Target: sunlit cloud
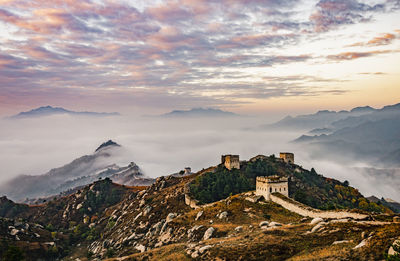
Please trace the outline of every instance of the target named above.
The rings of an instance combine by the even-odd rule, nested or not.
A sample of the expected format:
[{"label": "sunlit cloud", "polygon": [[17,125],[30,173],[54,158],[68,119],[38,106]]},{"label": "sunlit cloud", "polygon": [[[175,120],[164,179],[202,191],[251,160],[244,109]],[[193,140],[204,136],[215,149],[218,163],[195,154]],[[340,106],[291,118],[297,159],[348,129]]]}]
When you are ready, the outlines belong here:
[{"label": "sunlit cloud", "polygon": [[[362,58],[372,58],[389,52],[385,46],[391,50],[399,35],[398,28],[381,28],[381,17],[398,13],[398,1],[377,2],[373,4],[340,0],[302,1],[192,0],[179,0],[148,2],[141,4],[113,1],[64,1],[58,0],[32,1],[1,1],[0,16],[0,32],[12,37],[0,38],[0,97],[12,97],[16,104],[35,104],[34,100],[43,95],[49,99],[65,100],[64,96],[74,93],[80,96],[83,102],[102,96],[101,91],[110,90],[136,101],[136,94],[131,92],[131,87],[145,86],[148,91],[139,97],[158,102],[147,105],[152,108],[169,106],[173,100],[179,104],[191,104],[184,99],[203,101],[205,106],[224,103],[243,104],[237,97],[243,91],[243,97],[258,97],[267,100],[271,97],[285,97],[289,95],[321,95],[332,90],[342,90],[336,93],[351,93],[341,87],[325,86],[319,81],[312,82],[313,87],[303,87],[299,92],[297,85],[286,86],[286,80],[276,81],[273,86],[258,81],[263,77],[275,77],[283,80],[290,74],[302,74],[305,78],[316,72],[321,72],[317,67],[327,61],[347,61]],[[334,42],[338,38],[353,42],[344,47],[337,45],[325,49],[325,44]],[[343,79],[337,75],[329,81],[340,83]],[[363,39],[354,40],[354,33],[363,34]],[[364,24],[366,29],[361,33],[359,27]],[[159,102],[164,93],[166,102]],[[35,100],[38,105],[47,99]],[[318,93],[312,88],[319,84]],[[284,71],[289,67],[297,71]],[[371,51],[362,48],[377,48]],[[313,75],[318,79],[323,75]],[[53,93],[51,97],[43,93]],[[311,68],[306,73],[305,67]]]}]

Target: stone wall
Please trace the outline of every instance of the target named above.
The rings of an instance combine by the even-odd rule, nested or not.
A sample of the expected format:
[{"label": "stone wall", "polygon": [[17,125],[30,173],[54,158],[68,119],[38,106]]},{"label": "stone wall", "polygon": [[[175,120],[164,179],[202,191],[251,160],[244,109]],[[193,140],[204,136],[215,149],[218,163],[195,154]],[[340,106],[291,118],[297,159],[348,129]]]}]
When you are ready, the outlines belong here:
[{"label": "stone wall", "polygon": [[288,210],[298,214],[302,216],[305,216],[314,218],[318,217],[322,218],[335,219],[347,218],[360,219],[364,219],[369,216],[362,214],[343,211],[324,211],[312,208],[303,204],[292,199],[286,198],[282,195],[270,194],[270,200],[280,205]]}]

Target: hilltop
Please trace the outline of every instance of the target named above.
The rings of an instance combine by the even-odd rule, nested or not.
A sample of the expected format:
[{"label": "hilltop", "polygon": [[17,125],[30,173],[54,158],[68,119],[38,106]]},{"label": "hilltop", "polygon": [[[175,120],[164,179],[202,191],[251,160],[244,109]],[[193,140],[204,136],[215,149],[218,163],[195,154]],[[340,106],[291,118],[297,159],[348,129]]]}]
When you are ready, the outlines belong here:
[{"label": "hilltop", "polygon": [[[28,260],[33,260],[39,256],[46,259],[58,257],[67,260],[78,258],[84,260],[97,258],[101,259],[126,256],[126,260],[208,260],[212,258],[218,258],[222,260],[277,260],[286,259],[301,260],[324,259],[358,260],[381,259],[395,239],[400,236],[400,223],[392,223],[393,215],[385,208],[380,209],[381,214],[369,209],[357,210],[368,214],[365,220],[345,219],[313,219],[296,214],[271,201],[266,201],[254,194],[253,187],[246,187],[246,178],[251,186],[252,177],[268,172],[284,176],[293,172],[302,174],[291,176],[290,196],[294,197],[299,190],[318,203],[329,199],[322,196],[324,191],[323,186],[328,191],[337,186],[349,186],[338,181],[328,179],[293,164],[288,164],[274,157],[258,156],[249,160],[240,162],[240,169],[229,170],[221,165],[208,168],[193,174],[181,177],[170,176],[157,178],[153,185],[146,187],[128,187],[112,183],[110,179],[100,180],[83,188],[71,195],[59,198],[38,206],[31,206],[13,203],[5,198],[0,200],[0,213],[3,224],[0,228],[0,239],[5,239],[9,247],[16,246]],[[248,192],[234,191],[235,186],[225,186],[227,195],[221,194],[220,198],[212,198],[209,203],[192,207],[187,204],[187,195],[196,196],[192,189],[211,175],[217,176],[216,181],[223,180],[220,176],[227,176],[226,182],[237,176],[244,182],[241,188]],[[352,208],[345,199],[339,200],[339,194],[335,194],[337,199],[337,208]],[[355,199],[359,202],[366,200],[361,194],[355,194],[351,201]],[[340,189],[343,198],[349,197]],[[356,190],[350,189],[353,194]]]},{"label": "hilltop", "polygon": [[99,179],[108,177],[118,183],[130,186],[136,185],[139,186],[152,184],[155,180],[143,174],[142,170],[133,162],[125,166],[120,166],[116,164],[118,157],[122,152],[123,147],[110,139],[100,145],[93,153],[82,156],[60,167],[54,168],[44,174],[38,175],[21,175],[14,178],[0,186],[0,193],[10,198],[19,202],[40,202],[39,198],[46,198],[65,193],[78,187],[82,187]]}]

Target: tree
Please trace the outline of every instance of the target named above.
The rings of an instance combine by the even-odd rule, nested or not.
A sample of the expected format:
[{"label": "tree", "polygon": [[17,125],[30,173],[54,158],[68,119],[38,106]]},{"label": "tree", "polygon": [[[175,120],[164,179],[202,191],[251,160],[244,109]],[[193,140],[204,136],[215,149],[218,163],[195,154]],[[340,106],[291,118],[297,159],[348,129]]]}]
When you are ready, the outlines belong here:
[{"label": "tree", "polygon": [[17,247],[15,246],[9,246],[6,252],[5,253],[4,257],[4,261],[20,261],[24,259],[22,251]]}]

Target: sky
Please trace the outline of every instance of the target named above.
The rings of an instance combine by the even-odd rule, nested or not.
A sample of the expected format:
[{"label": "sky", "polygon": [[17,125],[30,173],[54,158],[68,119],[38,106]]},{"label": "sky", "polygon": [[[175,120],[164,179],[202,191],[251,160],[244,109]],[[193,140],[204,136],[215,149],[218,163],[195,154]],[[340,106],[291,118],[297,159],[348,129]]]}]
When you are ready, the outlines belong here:
[{"label": "sky", "polygon": [[400,0],[343,1],[323,0],[319,1],[301,0],[175,0],[171,1],[157,0],[113,1],[93,0],[46,0],[40,1],[0,0],[0,115],[7,115],[45,105],[61,106],[69,109],[144,114],[160,113],[175,109],[186,109],[196,107],[214,107],[245,114],[285,113],[298,114],[319,109],[349,109],[356,106],[368,105],[379,107],[400,102]]}]

